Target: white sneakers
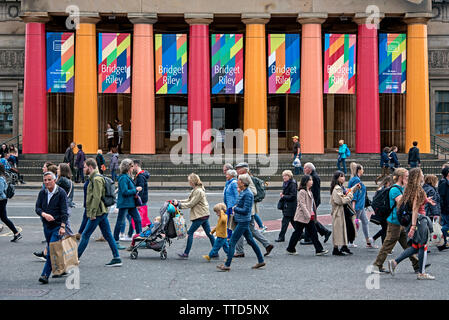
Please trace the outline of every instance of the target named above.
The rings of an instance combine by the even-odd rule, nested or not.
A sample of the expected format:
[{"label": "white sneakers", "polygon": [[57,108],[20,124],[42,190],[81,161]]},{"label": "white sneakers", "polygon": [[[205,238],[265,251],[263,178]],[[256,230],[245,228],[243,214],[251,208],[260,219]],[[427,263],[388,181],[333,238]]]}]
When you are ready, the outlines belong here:
[{"label": "white sneakers", "polygon": [[417,279],[420,280],[434,280],[435,278],[435,277],[427,273],[423,273],[425,274],[418,274]]}]

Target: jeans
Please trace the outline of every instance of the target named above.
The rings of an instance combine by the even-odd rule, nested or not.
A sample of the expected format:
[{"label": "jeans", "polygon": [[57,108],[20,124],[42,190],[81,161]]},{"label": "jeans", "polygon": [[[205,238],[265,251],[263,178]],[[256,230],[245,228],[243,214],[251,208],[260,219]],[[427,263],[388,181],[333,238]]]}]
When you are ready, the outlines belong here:
[{"label": "jeans", "polygon": [[210,228],[209,222],[209,218],[205,219],[199,219],[193,220],[191,225],[187,233],[188,235],[186,247],[184,252],[187,256],[188,255],[191,249],[193,243],[194,233],[197,229],[201,226],[209,239],[212,247],[213,247],[215,242],[215,238],[214,236],[210,234],[211,229]]},{"label": "jeans", "polygon": [[116,177],[115,169],[111,169],[111,178],[115,183],[117,180],[117,175]]},{"label": "jeans", "polygon": [[409,247],[402,252],[399,257],[395,259],[396,263],[398,264],[405,259],[417,253],[418,253],[419,267],[419,272],[423,274],[425,273],[425,267],[427,259],[427,245],[424,246],[419,248]]},{"label": "jeans", "polygon": [[79,234],[82,234],[85,229],[86,225],[87,225],[88,219],[86,213],[86,209],[84,209],[83,217],[82,222],[78,231]]},{"label": "jeans", "polygon": [[[346,174],[347,173],[346,166],[346,160],[345,158],[341,158],[339,157],[337,161],[337,166],[338,170],[342,171]],[[341,169],[340,164],[341,162],[343,166],[343,170]]]},{"label": "jeans", "polygon": [[255,216],[254,214],[255,222],[258,224],[259,228],[263,228],[264,227],[263,222],[258,214],[256,212]]},{"label": "jeans", "polygon": [[418,164],[417,162],[410,162],[409,166],[410,164],[410,168],[415,168],[419,165]]},{"label": "jeans", "polygon": [[88,220],[86,227],[82,235],[81,240],[78,247],[78,258],[81,257],[89,242],[91,236],[97,227],[99,226],[102,234],[104,238],[108,243],[112,252],[114,258],[120,258],[116,243],[112,235],[110,225],[108,219],[108,213],[106,213],[101,216],[97,216],[95,220]]},{"label": "jeans", "polygon": [[[250,222],[249,223],[249,228],[252,234],[252,236],[262,244],[264,248],[268,247],[270,244],[268,240],[264,237],[260,231],[255,229],[255,218],[253,215]],[[238,254],[244,254],[243,237],[240,237],[237,242],[235,250],[236,250]],[[235,231],[236,230],[232,231],[235,232]]]},{"label": "jeans", "polygon": [[209,253],[209,257],[213,257],[218,256],[218,253],[221,248],[223,248],[223,250],[227,255],[229,250],[229,245],[227,239],[227,238],[216,237],[215,240],[212,250]]},{"label": "jeans", "polygon": [[80,179],[80,177],[83,184],[85,181],[84,175],[83,168],[77,168],[76,181],[78,181],[79,183]]},{"label": "jeans", "polygon": [[441,223],[443,236],[444,240],[444,244],[448,243],[447,242],[446,237],[448,237],[449,235],[449,215],[445,214],[441,214]]},{"label": "jeans", "polygon": [[5,200],[0,200],[0,220],[8,226],[8,228],[12,231],[14,235],[18,233],[18,232],[13,223],[8,219],[7,214],[6,207],[7,203],[7,199],[3,199]]},{"label": "jeans", "polygon": [[293,225],[293,216],[286,216],[284,215],[282,219],[281,228],[278,238],[278,239],[283,240],[285,240],[285,235],[288,228],[289,223]]},{"label": "jeans", "polygon": [[362,228],[365,238],[365,239],[369,238],[369,229],[368,224],[369,226],[369,221],[366,215],[365,209],[360,209],[362,210],[356,210],[356,218],[360,220],[362,224]]},{"label": "jeans", "polygon": [[52,269],[50,254],[50,249],[49,247],[50,243],[56,242],[60,240],[59,231],[60,227],[59,226],[52,229],[47,228],[44,224],[44,233],[47,244],[47,249],[46,262],[43,269],[41,276],[46,276],[47,278],[50,276]]},{"label": "jeans", "polygon": [[252,235],[250,228],[250,222],[239,222],[233,232],[230,241],[229,249],[227,255],[227,259],[224,266],[230,267],[235,251],[237,243],[242,238],[242,234],[245,237],[248,243],[253,249],[257,257],[259,263],[263,263],[264,261],[262,254]]},{"label": "jeans", "polygon": [[125,217],[127,213],[134,219],[137,234],[141,233],[142,229],[141,228],[141,219],[139,214],[137,210],[137,208],[119,208],[119,210],[116,223],[114,229],[114,233],[113,233],[115,241],[119,241],[120,231],[120,230],[122,226],[125,222]]},{"label": "jeans", "polygon": [[[381,268],[388,255],[394,247],[398,241],[404,250],[408,248],[407,241],[407,236],[402,226],[393,224],[387,222],[388,224],[386,237],[374,263],[375,266]],[[414,270],[419,270],[418,260],[413,256],[408,257],[412,263]]]},{"label": "jeans", "polygon": [[315,248],[316,253],[323,251],[323,248],[321,244],[318,239],[317,231],[316,229],[315,222],[311,220],[308,224],[305,224],[297,221],[293,221],[293,226],[295,230],[292,234],[287,249],[287,251],[292,252],[296,252],[295,248],[299,240],[304,229],[308,230],[311,237],[312,242]]},{"label": "jeans", "polygon": [[[133,234],[134,230],[133,226],[132,225],[132,219],[130,215],[128,214],[125,216],[129,223],[128,236],[129,237],[131,238]],[[122,226],[121,225],[120,233],[124,233],[126,228],[126,222],[125,220]]]}]

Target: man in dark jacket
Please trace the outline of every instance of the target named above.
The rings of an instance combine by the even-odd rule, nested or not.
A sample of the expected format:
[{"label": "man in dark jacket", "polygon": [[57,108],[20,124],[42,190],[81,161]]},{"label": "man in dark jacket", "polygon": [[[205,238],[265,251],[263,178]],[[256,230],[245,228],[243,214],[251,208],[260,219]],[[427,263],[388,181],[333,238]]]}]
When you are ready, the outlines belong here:
[{"label": "man in dark jacket", "polygon": [[41,217],[43,224],[44,232],[47,244],[46,262],[39,280],[42,284],[47,284],[52,270],[49,247],[50,243],[59,241],[61,236],[63,236],[66,232],[65,230],[68,217],[67,198],[66,192],[61,188],[56,185],[56,178],[54,174],[50,172],[45,172],[43,179],[46,188],[40,191],[36,202],[35,209],[36,214]]},{"label": "man in dark jacket", "polygon": [[75,165],[77,169],[76,180],[75,182],[79,183],[81,178],[81,182],[84,184],[85,181],[84,176],[84,171],[83,173],[84,167],[84,163],[86,159],[85,156],[85,154],[82,149],[82,145],[80,143],[77,147],[79,148],[76,158]]},{"label": "man in dark jacket", "polygon": [[151,223],[148,217],[148,210],[147,206],[148,198],[148,181],[150,174],[146,171],[141,168],[141,160],[133,160],[133,173],[135,176],[135,181],[136,187],[141,187],[142,189],[138,194],[140,197],[142,202],[142,206],[138,208],[138,210],[142,220],[142,228],[145,227]]},{"label": "man in dark jacket", "polygon": [[72,177],[76,176],[75,175],[74,166],[74,154],[73,149],[75,148],[75,144],[73,141],[68,148],[66,150],[64,156],[63,163],[67,163],[69,165],[72,172]]},{"label": "man in dark jacket", "polygon": [[410,167],[410,168],[414,168],[420,165],[420,153],[418,147],[417,149],[418,142],[416,141],[413,142],[413,147],[409,149],[408,158],[408,163]]},{"label": "man in dark jacket", "polygon": [[[312,190],[313,197],[317,208],[317,210],[321,202],[320,189],[320,179],[313,164],[309,162],[304,165],[304,173],[310,175],[311,175],[313,181]],[[325,237],[324,242],[325,243],[327,242],[332,232],[325,227],[316,219],[315,221],[316,225],[316,229],[321,236]],[[299,242],[302,244],[312,244],[311,238],[307,232],[303,233],[304,237],[303,241]]]},{"label": "man in dark jacket", "polygon": [[444,246],[447,246],[447,241],[446,239],[449,235],[449,167],[444,167],[442,170],[443,179],[439,183],[438,188],[438,192],[440,196],[441,219],[441,223],[444,240]]},{"label": "man in dark jacket", "polygon": [[285,236],[289,223],[293,225],[293,219],[295,215],[297,204],[297,182],[293,178],[293,173],[289,170],[285,170],[282,174],[283,180],[284,180],[282,193],[280,195],[281,199],[279,200],[282,205],[282,211],[283,215],[281,229],[278,238],[274,241],[279,242],[285,242]]}]

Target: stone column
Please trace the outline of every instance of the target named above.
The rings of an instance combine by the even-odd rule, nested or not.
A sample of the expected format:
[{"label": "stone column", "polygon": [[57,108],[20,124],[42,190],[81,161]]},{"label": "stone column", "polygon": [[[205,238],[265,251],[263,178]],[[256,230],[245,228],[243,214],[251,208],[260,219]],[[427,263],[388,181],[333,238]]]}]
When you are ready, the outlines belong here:
[{"label": "stone column", "polygon": [[251,134],[245,130],[254,130],[257,139],[244,139],[244,150],[245,154],[268,154],[267,133],[268,128],[267,121],[267,71],[266,42],[265,25],[272,16],[269,14],[242,14],[242,20],[246,25],[245,59],[244,82],[244,129],[250,138]]},{"label": "stone column", "polygon": [[47,128],[47,110],[46,87],[46,42],[45,23],[49,21],[49,17],[47,12],[25,12],[21,17],[26,24],[25,45],[25,61],[24,84],[23,128],[22,149],[24,154],[40,154],[48,153]]},{"label": "stone column", "polygon": [[74,120],[73,139],[76,144],[82,144],[84,153],[96,154],[98,147],[98,115],[97,92],[97,79],[96,24],[99,20],[99,13],[93,13],[81,12],[79,25],[76,31],[75,54],[75,72],[74,105]]},{"label": "stone column", "polygon": [[210,153],[210,148],[206,148],[210,143],[210,139],[202,140],[203,133],[211,128],[211,113],[210,90],[210,75],[211,71],[210,60],[210,46],[209,25],[213,20],[213,14],[196,14],[186,13],[184,16],[186,21],[190,26],[190,30],[188,48],[189,46],[188,67],[188,122],[189,142],[188,147],[189,153],[193,154]]},{"label": "stone column", "polygon": [[156,133],[155,122],[155,103],[154,80],[154,48],[153,25],[157,20],[157,14],[128,13],[129,20],[134,24],[133,43],[132,88],[131,132],[131,154],[155,154],[155,137]]},{"label": "stone column", "polygon": [[421,153],[430,153],[430,125],[429,102],[429,82],[428,59],[427,30],[427,23],[433,15],[429,13],[406,13],[405,18],[407,25],[407,73],[406,106],[406,150],[411,147],[413,141],[417,141]]},{"label": "stone column", "polygon": [[317,154],[324,154],[324,129],[323,106],[323,91],[322,40],[321,25],[327,18],[327,13],[300,13],[298,16],[298,22],[302,25],[301,40],[302,38],[301,53],[301,78],[300,111],[300,140],[302,153]]},{"label": "stone column", "polygon": [[[379,91],[378,38],[378,25],[369,23],[368,15],[365,13],[356,13],[354,21],[358,24],[357,49],[357,58],[356,115],[356,153],[379,153],[381,149],[380,140],[380,122]],[[383,18],[383,14],[378,18]]]}]

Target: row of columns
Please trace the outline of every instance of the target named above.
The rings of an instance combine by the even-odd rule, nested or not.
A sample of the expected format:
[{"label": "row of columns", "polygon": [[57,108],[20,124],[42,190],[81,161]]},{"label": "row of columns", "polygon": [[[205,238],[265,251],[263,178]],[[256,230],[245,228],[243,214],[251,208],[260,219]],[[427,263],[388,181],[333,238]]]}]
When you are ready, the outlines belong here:
[{"label": "row of columns", "polygon": [[[134,25],[133,46],[131,138],[131,154],[155,154],[155,115],[153,25],[157,20],[157,14],[128,13],[128,17]],[[324,153],[322,36],[321,24],[327,19],[327,13],[300,13],[297,18],[302,27],[300,122],[300,139],[303,153]],[[45,23],[49,20],[48,13],[33,13],[22,17],[26,24],[23,147],[23,153],[47,153],[47,113],[45,79]],[[97,68],[96,61],[96,24],[99,20],[99,13],[81,13],[76,34],[74,122],[74,141],[82,144],[86,153],[95,153],[98,147]],[[356,14],[355,20],[358,24],[356,134],[356,153],[376,153],[380,151],[380,126],[378,80],[378,37],[377,26],[368,24],[366,14]],[[188,102],[188,130],[190,134],[189,153],[206,153],[209,142],[201,139],[205,130],[211,128],[210,81],[210,55],[209,25],[213,20],[213,14],[185,14],[185,20],[190,24]],[[428,80],[427,29],[428,14],[406,14],[405,19],[408,25],[407,52],[406,144],[410,145],[412,141],[418,141],[423,154],[430,152],[429,99]],[[242,14],[242,20],[246,25],[244,101],[244,129],[267,130],[267,103],[265,25],[270,20],[270,14]],[[267,139],[265,134],[259,135],[256,145],[245,143],[245,153],[268,153]]]}]

